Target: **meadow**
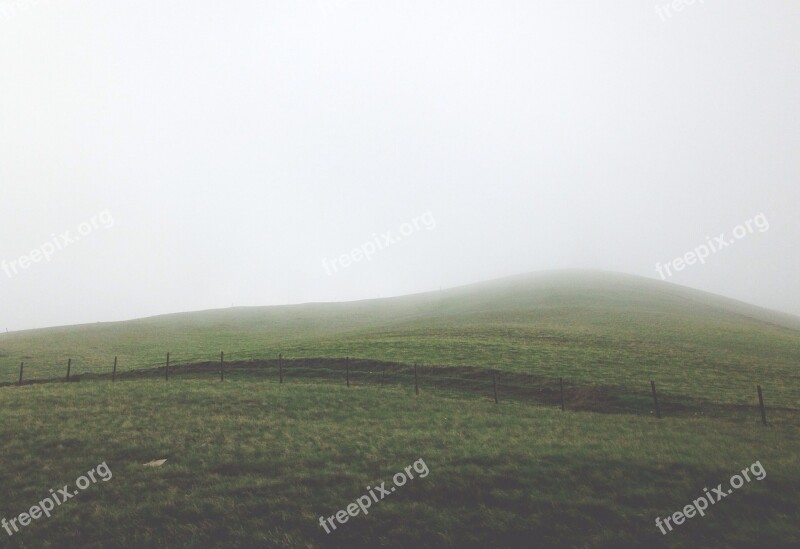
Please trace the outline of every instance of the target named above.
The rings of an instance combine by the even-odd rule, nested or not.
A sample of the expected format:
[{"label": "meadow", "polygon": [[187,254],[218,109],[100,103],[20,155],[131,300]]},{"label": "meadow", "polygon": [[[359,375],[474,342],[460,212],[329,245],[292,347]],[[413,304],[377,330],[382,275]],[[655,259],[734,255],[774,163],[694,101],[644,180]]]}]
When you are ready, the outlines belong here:
[{"label": "meadow", "polygon": [[[664,418],[575,412],[511,401],[495,405],[491,399],[423,391],[417,398],[409,388],[387,386],[382,389],[312,382],[276,383],[274,379],[242,375],[221,383],[192,379],[47,384],[0,390],[0,434],[3,440],[2,515],[15,516],[98,463],[106,461],[114,477],[91,487],[5,541],[4,546],[27,547],[191,546],[234,547],[390,547],[707,546],[785,546],[800,543],[800,466],[796,458],[800,442],[798,422],[763,428],[758,423],[702,418]],[[705,517],[696,517],[663,536],[653,522],[677,510],[758,459],[768,473],[763,481],[753,481],[710,509]],[[424,479],[418,478],[328,535],[319,525],[319,517],[331,515],[417,459],[424,459],[431,473]],[[160,469],[142,466],[155,459],[168,459]]]},{"label": "meadow", "polygon": [[[13,536],[0,535],[4,546],[23,547],[410,547],[747,547],[800,545],[800,377],[800,323],[798,319],[668,284],[617,275],[551,273],[408,297],[339,304],[319,304],[197,312],[130,321],[3,334],[0,338],[0,517],[13,518],[99,463],[107,462],[114,478],[94,485]],[[767,472],[765,479],[748,483],[712,508],[663,535],[654,524],[758,460]],[[318,523],[420,458],[431,470],[327,535]],[[769,423],[761,426],[754,385],[764,387]],[[654,418],[649,380],[657,380],[664,418]],[[25,380],[53,378],[50,383],[16,385],[20,362],[25,361]],[[558,379],[564,377],[567,411],[560,411]],[[68,358],[73,358],[72,383],[62,383]],[[499,404],[493,400],[491,369],[497,372]],[[419,395],[414,390],[413,363],[419,363]],[[219,358],[225,350],[225,381],[219,379]],[[165,353],[171,352],[171,376],[165,380]],[[114,356],[120,361],[116,382],[110,376]],[[142,464],[166,458],[161,468]]]}]

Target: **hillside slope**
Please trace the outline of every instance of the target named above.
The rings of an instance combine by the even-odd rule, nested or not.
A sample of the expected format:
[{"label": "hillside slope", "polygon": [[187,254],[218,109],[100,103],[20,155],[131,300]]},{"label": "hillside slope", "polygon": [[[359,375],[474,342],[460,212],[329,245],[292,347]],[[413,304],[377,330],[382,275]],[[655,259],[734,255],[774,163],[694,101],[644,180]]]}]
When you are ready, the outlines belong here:
[{"label": "hillside slope", "polygon": [[353,302],[227,309],[167,315],[131,321],[46,329],[7,334],[0,337],[0,379],[12,381],[23,359],[29,376],[61,375],[67,357],[73,358],[75,372],[108,370],[114,356],[119,356],[122,370],[159,365],[168,350],[177,362],[213,359],[223,349],[231,359],[275,356],[350,356],[432,364],[464,364],[496,367],[601,384],[642,385],[655,378],[664,389],[716,400],[750,402],[755,383],[763,384],[773,403],[794,406],[800,405],[800,319],[680,286],[638,277],[610,273],[565,271],[524,275],[442,291],[400,297]]}]

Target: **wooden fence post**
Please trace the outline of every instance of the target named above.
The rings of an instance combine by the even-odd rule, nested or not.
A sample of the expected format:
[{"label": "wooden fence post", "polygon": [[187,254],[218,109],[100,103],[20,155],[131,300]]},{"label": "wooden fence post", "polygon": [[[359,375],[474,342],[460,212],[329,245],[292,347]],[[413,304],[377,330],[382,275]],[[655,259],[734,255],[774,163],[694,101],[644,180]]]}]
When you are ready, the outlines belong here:
[{"label": "wooden fence post", "polygon": [[225,352],[221,351],[220,366],[220,381],[224,383],[224,353]]},{"label": "wooden fence post", "polygon": [[346,360],[346,381],[347,387],[350,387],[350,376],[349,361],[349,357],[346,357],[345,362]]},{"label": "wooden fence post", "polygon": [[419,389],[417,371],[417,365],[418,364],[414,363],[414,369],[415,389],[415,393],[418,397],[419,393]]},{"label": "wooden fence post", "polygon": [[492,368],[492,373],[493,391],[495,403],[498,404],[497,388],[496,379],[496,371]]},{"label": "wooden fence post", "polygon": [[761,386],[757,384],[757,389],[759,401],[760,410],[761,414],[762,424],[766,426],[767,424],[765,408],[762,391]]},{"label": "wooden fence post", "polygon": [[66,381],[69,381],[70,379],[71,363],[71,359],[72,358],[68,359],[68,365],[66,377]]},{"label": "wooden fence post", "polygon": [[21,362],[20,368],[19,381],[19,385],[22,385],[23,379],[23,374],[24,362]]},{"label": "wooden fence post", "polygon": [[562,412],[565,411],[564,395],[563,382],[563,377],[561,377],[560,379],[559,377],[560,383],[560,390],[561,410]]},{"label": "wooden fence post", "polygon": [[284,383],[283,382],[283,363],[282,354],[279,354],[279,374],[280,384]]},{"label": "wooden fence post", "polygon": [[167,382],[169,379],[169,372],[170,358],[170,354],[168,351],[166,359],[165,378]]},{"label": "wooden fence post", "polygon": [[660,409],[657,397],[656,389],[654,381],[651,380],[651,385],[652,395],[654,400],[656,416],[659,420],[661,417]]},{"label": "wooden fence post", "polygon": [[112,382],[116,381],[115,380],[117,367],[117,361],[118,357],[115,356],[114,361],[112,373]]}]

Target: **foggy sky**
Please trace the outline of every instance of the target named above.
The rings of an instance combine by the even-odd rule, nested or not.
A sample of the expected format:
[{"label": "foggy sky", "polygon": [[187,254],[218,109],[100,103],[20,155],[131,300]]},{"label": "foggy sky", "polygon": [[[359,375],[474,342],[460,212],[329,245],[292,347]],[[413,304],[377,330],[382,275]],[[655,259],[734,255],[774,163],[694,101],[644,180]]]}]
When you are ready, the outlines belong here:
[{"label": "foggy sky", "polygon": [[698,1],[676,12],[668,1],[525,1],[279,2],[0,0],[0,262],[0,331],[132,318],[172,312],[236,306],[361,299],[426,291],[531,271],[572,268],[613,270],[661,279],[655,268],[685,254],[761,214],[769,223],[666,280],[800,315],[800,109],[800,2]]}]

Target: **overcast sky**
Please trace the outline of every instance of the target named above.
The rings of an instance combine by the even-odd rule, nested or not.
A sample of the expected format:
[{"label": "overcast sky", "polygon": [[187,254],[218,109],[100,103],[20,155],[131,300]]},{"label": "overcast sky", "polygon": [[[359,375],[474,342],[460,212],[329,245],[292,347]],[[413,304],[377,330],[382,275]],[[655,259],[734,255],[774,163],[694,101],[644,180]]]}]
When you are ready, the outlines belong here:
[{"label": "overcast sky", "polygon": [[[125,319],[195,309],[357,299],[407,294],[537,270],[587,268],[631,273],[666,280],[800,315],[800,1],[705,0],[674,10],[668,1],[446,1],[292,2],[0,0],[0,261],[0,330]],[[710,251],[719,234],[736,244]]]}]

